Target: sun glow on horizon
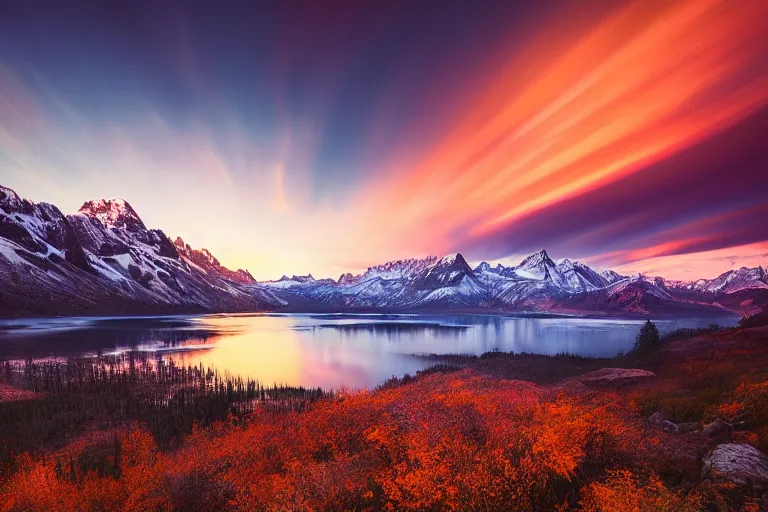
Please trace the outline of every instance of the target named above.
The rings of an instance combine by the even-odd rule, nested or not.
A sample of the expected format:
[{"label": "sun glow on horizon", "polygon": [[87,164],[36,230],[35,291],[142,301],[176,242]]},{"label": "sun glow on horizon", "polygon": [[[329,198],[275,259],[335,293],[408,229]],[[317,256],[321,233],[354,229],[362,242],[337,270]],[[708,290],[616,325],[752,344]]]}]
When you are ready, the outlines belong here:
[{"label": "sun glow on horizon", "polygon": [[[718,175],[725,185],[730,173],[742,173],[735,191],[675,209],[642,196],[650,186],[680,190],[674,201],[688,202],[686,184],[708,179],[713,190],[722,185],[688,164],[653,173],[648,170],[704,148],[719,136],[768,111],[768,66],[765,32],[767,1],[679,0],[668,2],[617,0],[611,9],[570,5],[591,14],[572,23],[566,8],[533,17],[524,39],[508,26],[494,45],[478,46],[471,55],[449,51],[431,72],[432,80],[411,88],[408,64],[397,49],[396,69],[383,84],[358,83],[373,107],[358,113],[362,100],[345,87],[345,79],[362,79],[366,52],[346,70],[347,43],[365,35],[354,30],[332,41],[318,41],[321,67],[291,62],[315,47],[302,39],[282,55],[257,61],[276,76],[259,90],[244,88],[247,76],[230,77],[186,32],[168,56],[183,86],[174,83],[169,108],[144,81],[124,82],[125,94],[113,97],[113,77],[99,71],[88,85],[106,96],[92,112],[76,102],[66,80],[54,87],[47,74],[28,71],[0,58],[0,182],[36,200],[50,201],[71,214],[84,200],[115,195],[130,201],[149,228],[162,228],[171,239],[180,236],[195,248],[207,247],[227,268],[246,268],[260,281],[298,273],[333,278],[391,260],[459,252],[473,260],[508,261],[543,247],[561,256],[623,269],[651,269],[664,276],[678,275],[683,254],[741,254],[768,238],[756,221],[767,203],[743,180],[748,171],[723,164]],[[624,205],[611,203],[610,191],[624,183],[638,191],[627,200],[648,201],[648,212],[626,212]],[[554,220],[575,212],[584,212],[585,226],[557,231]],[[731,268],[731,261],[696,257],[704,274]],[[296,70],[310,69],[313,80],[289,81]],[[401,103],[425,106],[417,112],[396,113]],[[319,28],[338,34],[335,17]],[[453,71],[453,80],[440,80],[442,66]],[[537,226],[548,225],[547,235],[535,240]],[[715,147],[710,153],[729,155],[730,147]],[[745,261],[756,261],[752,249],[742,254]],[[646,214],[666,207],[670,216]],[[602,190],[607,192],[592,204],[589,199]],[[147,84],[165,83],[151,75]],[[371,36],[374,44],[393,45]]]}]

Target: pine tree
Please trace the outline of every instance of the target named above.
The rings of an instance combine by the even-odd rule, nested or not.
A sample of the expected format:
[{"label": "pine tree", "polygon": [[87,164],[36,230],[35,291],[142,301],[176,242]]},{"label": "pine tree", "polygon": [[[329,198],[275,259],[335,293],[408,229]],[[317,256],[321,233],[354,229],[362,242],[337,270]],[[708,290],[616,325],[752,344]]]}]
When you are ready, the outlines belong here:
[{"label": "pine tree", "polygon": [[639,354],[647,354],[657,349],[660,344],[660,335],[658,329],[654,323],[648,320],[641,328],[637,336],[634,348],[634,353]]}]

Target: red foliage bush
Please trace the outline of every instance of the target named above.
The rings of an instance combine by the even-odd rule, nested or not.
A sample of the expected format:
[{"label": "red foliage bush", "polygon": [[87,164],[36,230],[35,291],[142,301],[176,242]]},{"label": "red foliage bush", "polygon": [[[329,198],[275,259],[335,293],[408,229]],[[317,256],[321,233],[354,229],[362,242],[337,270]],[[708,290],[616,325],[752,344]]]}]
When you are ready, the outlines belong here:
[{"label": "red foliage bush", "polygon": [[91,471],[53,469],[56,462],[25,461],[22,469],[9,481],[1,496],[6,510],[346,510],[540,510],[578,501],[580,485],[601,473],[606,462],[620,460],[636,445],[638,434],[631,427],[634,412],[605,397],[546,396],[538,387],[528,383],[480,378],[467,371],[445,375],[432,375],[409,385],[372,392],[352,393],[316,404],[310,411],[278,417],[255,414],[247,425],[221,424],[212,429],[196,430],[179,450],[167,454],[159,453],[151,435],[137,429],[122,435],[117,476]]}]

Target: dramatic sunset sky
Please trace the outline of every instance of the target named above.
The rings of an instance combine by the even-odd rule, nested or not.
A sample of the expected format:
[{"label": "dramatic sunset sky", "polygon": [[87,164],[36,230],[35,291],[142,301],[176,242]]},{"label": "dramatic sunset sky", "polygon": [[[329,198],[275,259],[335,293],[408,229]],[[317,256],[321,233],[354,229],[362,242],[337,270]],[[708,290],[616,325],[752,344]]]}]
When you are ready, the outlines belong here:
[{"label": "dramatic sunset sky", "polygon": [[446,1],[88,2],[28,0],[0,2],[0,183],[35,201],[49,201],[71,214],[87,199],[118,196],[129,200],[148,226],[212,251],[228,267],[247,268],[260,280],[308,272],[323,278],[394,259],[460,251],[471,261],[516,263],[520,256],[545,247],[553,258],[577,258],[597,267],[677,278],[711,277],[736,266],[768,265],[768,7],[766,0]]}]

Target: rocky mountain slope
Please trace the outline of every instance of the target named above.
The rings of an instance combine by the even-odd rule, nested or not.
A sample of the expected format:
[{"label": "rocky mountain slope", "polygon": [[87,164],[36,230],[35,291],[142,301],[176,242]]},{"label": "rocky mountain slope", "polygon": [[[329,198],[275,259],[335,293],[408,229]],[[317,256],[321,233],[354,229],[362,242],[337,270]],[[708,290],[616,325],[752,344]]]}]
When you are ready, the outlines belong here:
[{"label": "rocky mountain slope", "polygon": [[316,279],[312,275],[285,277],[275,281],[257,283],[248,271],[226,269],[207,249],[193,249],[179,237],[172,241],[163,231],[147,228],[132,206],[122,199],[88,201],[74,214],[65,216],[54,205],[21,199],[11,190],[0,186],[0,316],[110,314],[157,314],[177,312],[286,311],[373,311],[380,310],[545,312],[615,316],[710,316],[754,313],[768,302],[768,278],[762,266],[729,271],[712,280],[684,282],[637,276],[627,277],[610,270],[599,273],[582,263],[566,259],[556,262],[543,250],[526,257],[517,266],[491,265],[484,261],[473,269],[461,254],[395,261],[375,266],[358,275],[347,273],[336,279]]},{"label": "rocky mountain slope", "polygon": [[13,190],[0,186],[0,299],[0,316],[86,314],[129,314],[216,311],[247,311],[271,309],[285,304],[267,290],[244,290],[241,285],[255,282],[247,271],[226,269],[206,250],[193,250],[179,238],[174,244],[161,230],[148,229],[128,202],[118,199],[86,202],[75,214],[64,216],[54,205],[21,199]]},{"label": "rocky mountain slope", "polygon": [[[516,266],[491,265],[484,261],[472,270],[461,254],[396,261],[372,267],[360,275],[344,274],[337,280],[317,280],[310,276],[284,277],[277,281],[263,282],[257,286],[269,289],[288,303],[288,309],[305,310],[439,310],[541,312],[614,316],[720,316],[749,313],[767,301],[765,273],[762,269],[732,271],[710,281],[697,281],[701,291],[691,284],[692,290],[687,289],[689,284],[642,276],[624,276],[610,270],[599,273],[584,264],[566,259],[556,264],[544,250],[529,256]],[[728,281],[733,287],[710,292],[720,281]],[[727,274],[741,277],[729,279]]]}]

